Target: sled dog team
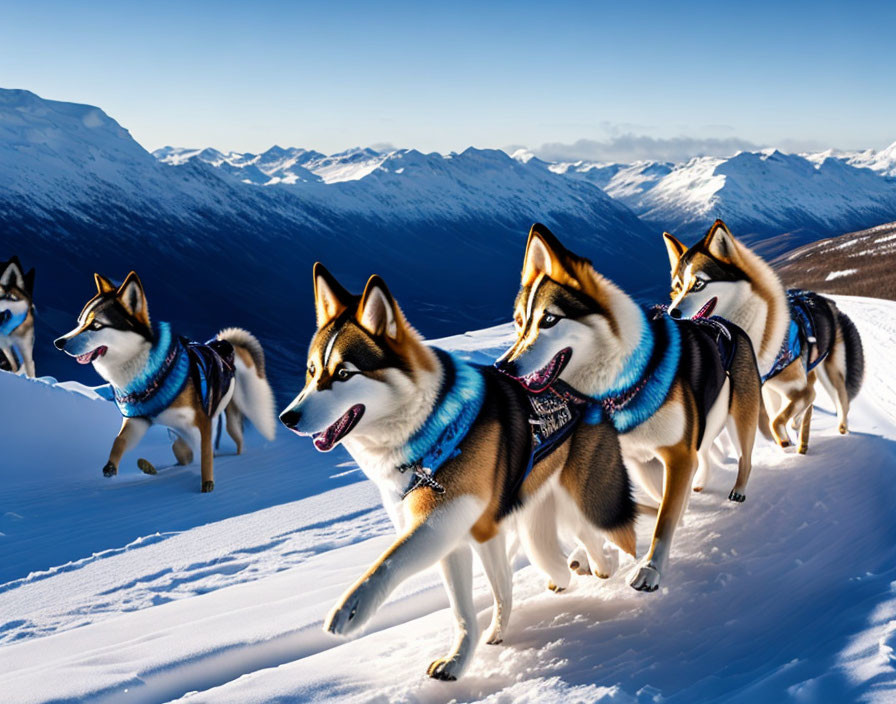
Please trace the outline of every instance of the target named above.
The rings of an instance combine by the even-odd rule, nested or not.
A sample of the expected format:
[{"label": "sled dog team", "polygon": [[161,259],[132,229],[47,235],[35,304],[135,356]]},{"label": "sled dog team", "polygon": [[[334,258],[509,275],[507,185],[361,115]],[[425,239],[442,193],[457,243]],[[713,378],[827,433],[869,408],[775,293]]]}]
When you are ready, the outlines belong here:
[{"label": "sled dog team", "polygon": [[[457,679],[468,667],[480,638],[473,596],[473,551],[477,552],[495,600],[486,642],[501,643],[512,609],[512,570],[504,537],[511,523],[530,561],[546,574],[551,591],[566,589],[572,571],[608,578],[618,566],[618,549],[636,556],[635,521],[640,513],[656,518],[651,543],[628,581],[635,590],[657,590],[691,491],[701,491],[708,482],[715,439],[726,429],[738,458],[738,473],[728,499],[744,502],[757,428],[782,447],[790,445],[787,424],[798,430],[798,453],[807,452],[816,379],[835,401],[840,433],[846,433],[849,405],[862,384],[864,355],[856,327],[829,299],[808,291],[786,291],[773,269],[717,221],[691,249],[664,232],[671,268],[671,305],[646,310],[539,223],[530,229],[513,316],[517,340],[492,366],[475,365],[427,343],[417,334],[380,276],[372,276],[361,294],[348,292],[319,262],[312,270],[317,327],[309,349],[304,388],[279,419],[326,453],[341,443],[378,488],[399,537],[346,592],[324,621],[325,630],[344,635],[360,631],[400,583],[439,562],[456,622],[454,644],[427,669],[433,679]],[[153,422],[174,430],[174,454],[179,464],[189,464],[199,450],[203,493],[214,489],[212,423],[223,411],[228,432],[241,452],[244,417],[269,439],[275,434],[274,405],[259,341],[245,330],[230,327],[203,345],[174,336],[167,323],[151,321],[141,280],[132,271],[120,286],[95,274],[97,293],[85,305],[74,328],[54,344],[110,382],[123,421],[102,474],[114,477],[124,452],[134,447]],[[0,268],[0,366],[33,377],[33,270],[25,274],[15,257]],[[629,473],[649,500],[636,504]],[[561,537],[575,539],[573,555],[563,553]],[[142,458],[137,465],[147,473],[156,469]]]}]

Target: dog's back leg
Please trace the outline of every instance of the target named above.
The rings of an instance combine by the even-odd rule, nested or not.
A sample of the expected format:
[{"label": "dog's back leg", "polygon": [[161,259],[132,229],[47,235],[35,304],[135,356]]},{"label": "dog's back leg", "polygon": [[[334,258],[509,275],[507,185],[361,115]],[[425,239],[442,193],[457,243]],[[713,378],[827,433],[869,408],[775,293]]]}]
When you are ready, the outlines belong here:
[{"label": "dog's back leg", "polygon": [[502,642],[504,633],[508,627],[512,606],[512,569],[507,555],[504,531],[499,531],[495,537],[484,543],[476,543],[476,548],[494,597],[493,618],[486,637],[487,644],[498,644]]},{"label": "dog's back leg", "polygon": [[570,575],[564,555],[558,540],[556,503],[553,490],[546,490],[541,501],[533,501],[526,509],[524,514],[518,522],[520,538],[526,553],[531,561],[549,577],[548,588],[552,591],[561,592],[569,585]]},{"label": "dog's back leg", "polygon": [[211,419],[203,413],[197,411],[196,416],[196,421],[200,437],[201,484],[201,493],[207,493],[213,491],[214,487],[213,458],[213,436]]},{"label": "dog's back leg", "polygon": [[230,402],[225,410],[226,428],[228,433],[234,441],[236,445],[236,454],[241,455],[243,448],[243,434],[244,430],[243,419],[243,414],[234,402]]}]

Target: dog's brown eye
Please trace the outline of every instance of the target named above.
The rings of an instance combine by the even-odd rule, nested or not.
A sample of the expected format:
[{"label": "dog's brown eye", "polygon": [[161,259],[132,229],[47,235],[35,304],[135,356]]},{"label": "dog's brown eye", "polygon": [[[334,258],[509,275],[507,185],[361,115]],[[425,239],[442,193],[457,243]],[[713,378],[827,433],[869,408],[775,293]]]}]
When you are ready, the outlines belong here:
[{"label": "dog's brown eye", "polygon": [[692,290],[697,291],[698,291],[704,288],[705,284],[704,280],[699,279],[695,279],[695,281],[692,287]]},{"label": "dog's brown eye", "polygon": [[519,328],[523,328],[523,317],[518,312],[514,317],[514,321],[515,325]]},{"label": "dog's brown eye", "polygon": [[336,376],[339,380],[346,380],[351,376],[351,372],[343,366],[337,367]]}]

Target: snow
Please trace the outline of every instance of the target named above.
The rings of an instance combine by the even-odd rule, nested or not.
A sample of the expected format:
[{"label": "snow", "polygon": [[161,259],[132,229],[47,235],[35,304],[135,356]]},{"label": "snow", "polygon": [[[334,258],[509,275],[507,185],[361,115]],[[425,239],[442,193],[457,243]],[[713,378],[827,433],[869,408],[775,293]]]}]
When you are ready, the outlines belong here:
[{"label": "snow", "polygon": [[[0,683],[4,701],[188,702],[347,701],[629,702],[893,701],[896,640],[896,515],[896,386],[891,373],[896,335],[896,302],[839,297],[837,302],[859,325],[868,358],[867,379],[850,417],[852,434],[840,438],[826,399],[814,417],[811,452],[805,458],[759,442],[747,502],[737,506],[724,500],[735,471],[730,463],[717,472],[706,492],[695,496],[676,540],[667,580],[658,594],[637,594],[624,583],[625,568],[608,581],[580,577],[560,596],[546,591],[543,578],[520,557],[514,579],[514,613],[503,645],[481,646],[467,677],[456,683],[431,682],[422,672],[448,646],[450,617],[446,596],[433,569],[402,585],[363,636],[347,642],[321,632],[321,619],[339,595],[392,540],[392,530],[372,485],[362,478],[342,451],[318,455],[309,443],[282,433],[270,445],[254,434],[244,455],[216,458],[216,491],[198,494],[198,467],[168,468],[149,478],[133,466],[141,455],[163,466],[171,458],[166,434],[154,429],[136,452],[126,455],[120,476],[107,481],[99,473],[119,421],[114,407],[88,391],[0,375],[5,414],[0,436],[6,460],[0,470]],[[513,331],[506,325],[445,339],[441,344],[484,362],[505,346]],[[490,617],[490,596],[481,576],[476,577],[476,601],[483,626]],[[639,549],[643,552],[650,532],[648,520],[639,526]]]},{"label": "snow", "polygon": [[848,269],[830,272],[825,278],[826,281],[830,281],[839,278],[852,275],[859,270],[852,268],[854,269]]}]

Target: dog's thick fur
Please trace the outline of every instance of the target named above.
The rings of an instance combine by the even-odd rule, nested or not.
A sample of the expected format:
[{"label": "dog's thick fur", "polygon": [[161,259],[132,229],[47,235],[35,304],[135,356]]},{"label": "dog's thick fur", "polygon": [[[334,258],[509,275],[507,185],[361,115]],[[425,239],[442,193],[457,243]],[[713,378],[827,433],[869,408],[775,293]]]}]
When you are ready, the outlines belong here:
[{"label": "dog's thick fur", "polygon": [[[603,534],[633,555],[635,508],[615,432],[608,424],[583,426],[531,470],[514,497],[506,496],[528,460],[532,441],[525,390],[515,381],[490,368],[481,370],[485,383],[485,399],[481,411],[459,446],[460,453],[447,460],[434,476],[445,492],[424,485],[403,497],[410,476],[400,470],[409,438],[433,413],[443,379],[442,361],[407,321],[381,278],[371,277],[361,297],[349,293],[318,263],[313,272],[318,328],[311,343],[304,389],[281,415],[282,423],[300,435],[314,435],[317,448],[326,452],[341,442],[378,488],[399,537],[342,597],[325,620],[325,630],[344,635],[360,630],[400,583],[435,562],[440,564],[456,621],[456,640],[448,654],[429,665],[428,674],[435,679],[456,679],[467,669],[480,636],[472,594],[471,546],[479,555],[494,595],[494,611],[487,642],[501,642],[511,611],[511,570],[505,550],[503,523],[506,515],[522,516],[522,542],[533,561],[548,573],[551,588],[560,591],[571,579],[557,541],[557,513],[564,515],[601,577],[616,569],[604,547]],[[509,502],[517,506],[515,514],[502,510]]]},{"label": "dog's thick fur", "polygon": [[[265,376],[263,351],[257,339],[250,332],[237,328],[228,328],[220,332],[217,337],[230,343],[234,349],[235,375],[216,408],[208,415],[192,378],[168,407],[154,417],[125,417],[102,473],[108,477],[116,475],[123,453],[135,447],[152,423],[165,425],[177,435],[172,448],[178,464],[190,464],[197,449],[201,456],[201,492],[213,491],[214,485],[213,460],[213,422],[221,411],[225,412],[227,430],[236,444],[238,454],[243,450],[243,419],[248,418],[265,438],[272,440],[276,429],[273,395]],[[56,347],[85,363],[90,361],[100,376],[120,389],[137,376],[145,365],[154,340],[143,286],[135,272],[131,272],[119,287],[96,273],[97,294],[86,303],[74,329],[54,342]],[[154,473],[155,469],[144,459],[137,462],[144,472]]]},{"label": "dog's thick fur", "polygon": [[[745,330],[753,342],[760,372],[764,374],[770,370],[788,332],[790,321],[790,312],[783,284],[769,264],[733,236],[722,220],[717,220],[699,243],[689,249],[668,232],[663,234],[670,260],[672,284],[670,313],[688,317],[715,298],[714,313],[735,323]],[[798,358],[763,384],[763,400],[769,420],[766,431],[782,448],[791,445],[786,423],[799,428],[798,453],[807,453],[812,405],[815,398],[814,381],[819,379],[836,405],[840,434],[847,433],[849,405],[860,389],[864,372],[864,358],[860,336],[852,322],[830,299],[823,299],[830,307],[836,322],[834,345],[829,355],[808,374],[802,358]]]},{"label": "dog's thick fur", "polygon": [[[640,343],[644,317],[638,305],[619,288],[595,271],[590,262],[566,250],[548,229],[536,223],[530,232],[514,316],[518,340],[498,362],[507,372],[521,378],[553,368],[558,379],[587,397],[597,397],[612,385]],[[655,591],[668,560],[672,537],[687,503],[692,480],[699,464],[705,482],[713,439],[727,425],[740,453],[737,480],[728,498],[742,502],[751,468],[751,455],[758,419],[760,400],[759,381],[751,345],[743,332],[738,332],[742,339],[728,375],[712,408],[702,417],[683,357],[667,397],[652,417],[619,436],[625,462],[647,492],[660,504],[652,544],[641,565],[635,569],[629,583],[637,590]],[[654,470],[657,459],[664,469],[663,489],[658,488]],[[698,446],[699,427],[706,428]]]},{"label": "dog's thick fur", "polygon": [[25,314],[23,321],[6,335],[0,334],[0,360],[2,368],[34,378],[35,368],[33,357],[34,335],[34,314],[33,293],[35,272],[33,268],[25,274],[17,257],[13,256],[9,261],[0,264],[0,314],[18,315]]}]

